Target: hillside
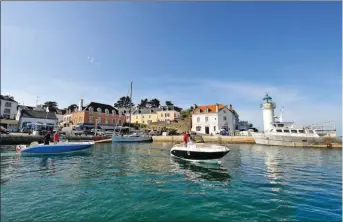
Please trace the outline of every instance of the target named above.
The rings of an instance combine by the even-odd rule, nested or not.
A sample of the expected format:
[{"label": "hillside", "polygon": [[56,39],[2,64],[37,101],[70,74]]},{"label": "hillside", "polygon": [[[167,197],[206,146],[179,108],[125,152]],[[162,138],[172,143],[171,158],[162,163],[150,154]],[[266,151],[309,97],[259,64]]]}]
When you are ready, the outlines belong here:
[{"label": "hillside", "polygon": [[164,128],[165,127],[169,129],[172,129],[177,130],[177,133],[182,133],[186,131],[191,129],[191,118],[189,117],[182,120],[178,120],[178,122],[172,122],[168,123],[164,122],[160,122],[150,123],[151,124],[147,125],[147,129],[154,130],[160,130]]}]

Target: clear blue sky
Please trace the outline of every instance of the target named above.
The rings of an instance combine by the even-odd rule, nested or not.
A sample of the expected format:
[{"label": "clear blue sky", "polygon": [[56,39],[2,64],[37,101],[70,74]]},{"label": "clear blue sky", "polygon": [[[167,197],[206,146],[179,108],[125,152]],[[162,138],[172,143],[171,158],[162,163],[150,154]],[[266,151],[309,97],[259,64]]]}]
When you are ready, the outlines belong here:
[{"label": "clear blue sky", "polygon": [[303,124],[332,119],[338,121],[341,128],[342,96],[342,2],[81,2],[3,2],[1,6],[1,55],[2,59],[1,82],[2,93],[10,93],[20,102],[27,104],[35,104],[36,96],[40,96],[40,102],[55,100],[62,108],[84,97],[86,103],[92,100],[112,104],[120,96],[127,94],[130,81],[134,81],[134,101],[143,97],[156,97],[163,101],[169,100],[185,108],[192,104],[231,103],[243,120],[249,120],[261,127],[262,115],[259,107],[265,92],[269,92],[279,107],[285,106],[285,119]]}]

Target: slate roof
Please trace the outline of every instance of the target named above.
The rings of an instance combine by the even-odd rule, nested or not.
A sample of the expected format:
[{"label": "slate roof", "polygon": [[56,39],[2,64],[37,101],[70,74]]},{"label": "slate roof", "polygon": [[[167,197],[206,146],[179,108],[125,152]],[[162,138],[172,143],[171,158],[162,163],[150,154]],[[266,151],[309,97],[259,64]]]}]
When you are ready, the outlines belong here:
[{"label": "slate roof", "polygon": [[160,108],[145,108],[141,109],[137,108],[139,109],[135,109],[133,112],[134,115],[141,114],[154,114],[158,111],[162,111],[161,110]]},{"label": "slate roof", "polygon": [[105,114],[105,110],[108,109],[110,114],[111,112],[112,114],[112,110],[116,110],[115,111],[117,115],[119,114],[118,109],[110,105],[106,104],[99,103],[95,102],[92,102],[88,104],[83,110],[84,111],[89,111],[89,107],[93,107],[95,113],[96,111],[97,113],[97,109],[100,108],[101,108],[103,114],[104,112]]},{"label": "slate roof", "polygon": [[[130,114],[130,109],[128,108],[117,108],[117,109],[119,113],[119,114],[123,115],[128,114]],[[132,106],[131,111],[134,112],[135,108],[133,107]]]},{"label": "slate roof", "polygon": [[0,95],[0,99],[3,100],[14,102],[18,103],[18,102],[11,98],[7,96]]},{"label": "slate roof", "polygon": [[49,112],[47,116],[47,112],[43,111],[33,110],[21,110],[21,117],[33,118],[46,119],[46,118],[49,119],[55,119],[57,120],[56,114],[53,112]]},{"label": "slate roof", "polygon": [[33,110],[34,108],[34,107],[22,105],[19,105],[18,104],[17,109],[21,108],[27,110]]}]

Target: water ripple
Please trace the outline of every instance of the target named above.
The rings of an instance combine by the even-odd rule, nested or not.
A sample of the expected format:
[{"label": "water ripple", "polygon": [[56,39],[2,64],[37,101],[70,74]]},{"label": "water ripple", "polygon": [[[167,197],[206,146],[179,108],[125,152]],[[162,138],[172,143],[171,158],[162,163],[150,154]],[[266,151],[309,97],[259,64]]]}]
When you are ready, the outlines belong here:
[{"label": "water ripple", "polygon": [[197,164],[178,160],[170,157],[168,149],[172,146],[155,144],[99,144],[94,147],[89,154],[48,157],[23,157],[14,153],[14,147],[2,147],[1,160],[1,221],[170,221],[312,221],[342,221],[342,179],[341,175],[342,157],[341,150],[329,149],[306,149],[298,148],[266,147],[254,145],[231,145],[231,151],[223,160],[221,165]]}]

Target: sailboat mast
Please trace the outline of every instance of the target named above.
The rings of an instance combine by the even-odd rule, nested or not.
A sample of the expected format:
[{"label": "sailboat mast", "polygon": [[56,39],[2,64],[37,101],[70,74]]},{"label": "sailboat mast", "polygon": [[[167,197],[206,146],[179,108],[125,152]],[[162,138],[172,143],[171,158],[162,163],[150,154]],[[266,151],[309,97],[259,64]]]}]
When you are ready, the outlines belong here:
[{"label": "sailboat mast", "polygon": [[[133,82],[131,82],[130,89],[130,102],[129,100],[130,104],[130,114],[129,123],[129,127],[130,127],[131,122],[131,118],[132,108],[132,86]],[[131,129],[129,128],[129,130]]]}]

